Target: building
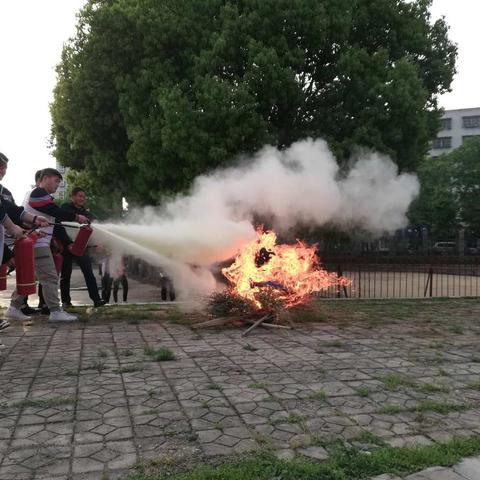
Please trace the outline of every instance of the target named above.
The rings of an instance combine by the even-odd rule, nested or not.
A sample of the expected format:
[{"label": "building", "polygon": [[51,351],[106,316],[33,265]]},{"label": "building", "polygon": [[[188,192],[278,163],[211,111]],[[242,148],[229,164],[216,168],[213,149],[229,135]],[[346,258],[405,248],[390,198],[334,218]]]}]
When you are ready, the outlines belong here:
[{"label": "building", "polygon": [[472,108],[452,110],[446,110],[443,115],[441,121],[442,122],[441,129],[432,143],[432,147],[428,154],[432,157],[436,157],[445,153],[448,153],[462,145],[467,140],[472,137],[480,135],[480,107],[476,108]]},{"label": "building", "polygon": [[54,198],[62,201],[66,200],[66,199],[68,195],[68,184],[66,180],[65,176],[68,171],[68,167],[65,167],[61,165],[60,165],[57,160],[56,165],[56,169],[62,174],[63,178],[57,190],[53,196],[54,196]]}]

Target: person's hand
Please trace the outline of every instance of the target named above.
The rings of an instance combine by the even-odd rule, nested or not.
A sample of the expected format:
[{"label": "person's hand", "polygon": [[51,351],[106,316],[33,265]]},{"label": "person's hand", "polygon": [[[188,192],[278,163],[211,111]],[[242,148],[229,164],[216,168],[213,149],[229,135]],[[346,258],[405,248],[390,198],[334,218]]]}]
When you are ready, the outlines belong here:
[{"label": "person's hand", "polygon": [[37,225],[41,227],[47,227],[51,224],[50,223],[45,217],[41,216],[36,216],[35,223]]},{"label": "person's hand", "polygon": [[85,216],[80,214],[78,215],[77,216],[77,222],[81,224],[86,224],[90,223],[88,218]]},{"label": "person's hand", "polygon": [[17,225],[12,223],[11,225],[7,227],[7,229],[8,233],[16,239],[16,240],[23,237],[24,235],[24,231],[21,227]]}]

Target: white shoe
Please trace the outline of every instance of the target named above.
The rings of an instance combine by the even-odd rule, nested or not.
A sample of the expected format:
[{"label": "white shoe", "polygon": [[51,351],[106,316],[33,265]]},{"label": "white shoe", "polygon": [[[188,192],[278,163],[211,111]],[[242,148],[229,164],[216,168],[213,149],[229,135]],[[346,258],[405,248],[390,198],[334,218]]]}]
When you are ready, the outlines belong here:
[{"label": "white shoe", "polygon": [[52,311],[50,314],[49,318],[49,322],[72,322],[77,320],[77,316],[68,313],[62,310],[57,310],[59,311]]},{"label": "white shoe", "polygon": [[18,320],[25,321],[30,319],[30,317],[22,313],[21,310],[14,307],[10,306],[5,313],[4,317],[13,320]]}]

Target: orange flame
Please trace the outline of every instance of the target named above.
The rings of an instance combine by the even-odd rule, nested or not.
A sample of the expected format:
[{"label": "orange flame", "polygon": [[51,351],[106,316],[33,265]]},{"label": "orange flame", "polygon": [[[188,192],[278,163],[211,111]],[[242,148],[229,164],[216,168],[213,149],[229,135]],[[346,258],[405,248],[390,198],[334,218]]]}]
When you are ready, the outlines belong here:
[{"label": "orange flame", "polygon": [[243,297],[251,300],[261,309],[261,304],[256,297],[262,288],[269,287],[276,293],[276,297],[288,308],[304,302],[312,293],[324,290],[331,286],[346,285],[350,283],[348,279],[340,277],[321,268],[319,260],[316,254],[316,246],[308,246],[299,241],[294,245],[276,245],[277,236],[276,232],[257,230],[257,239],[247,244],[236,258],[234,263],[230,267],[222,269],[223,275],[231,282],[233,292]]}]

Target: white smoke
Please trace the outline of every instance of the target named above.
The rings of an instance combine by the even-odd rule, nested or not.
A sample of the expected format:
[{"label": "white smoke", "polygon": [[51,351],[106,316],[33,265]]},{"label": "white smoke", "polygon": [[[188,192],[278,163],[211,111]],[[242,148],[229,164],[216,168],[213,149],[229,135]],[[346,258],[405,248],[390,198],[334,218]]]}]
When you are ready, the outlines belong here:
[{"label": "white smoke", "polygon": [[[150,207],[135,213],[135,222],[126,224],[106,224],[95,228],[102,241],[114,243],[126,253],[135,253],[164,268],[175,280],[180,276],[183,283],[189,275],[187,264],[205,266],[230,258],[255,235],[253,220],[255,215],[270,219],[277,230],[285,232],[299,225],[318,226],[330,223],[349,228],[357,226],[376,233],[389,232],[407,225],[406,212],[411,202],[419,192],[419,183],[415,175],[399,174],[396,166],[388,157],[374,153],[364,154],[354,160],[354,167],[345,175],[341,175],[338,165],[325,141],[308,139],[296,143],[284,151],[267,146],[251,159],[243,159],[240,165],[198,177],[189,193],[166,201],[162,207]],[[206,276],[201,269],[196,271],[193,283],[205,285]]]}]

